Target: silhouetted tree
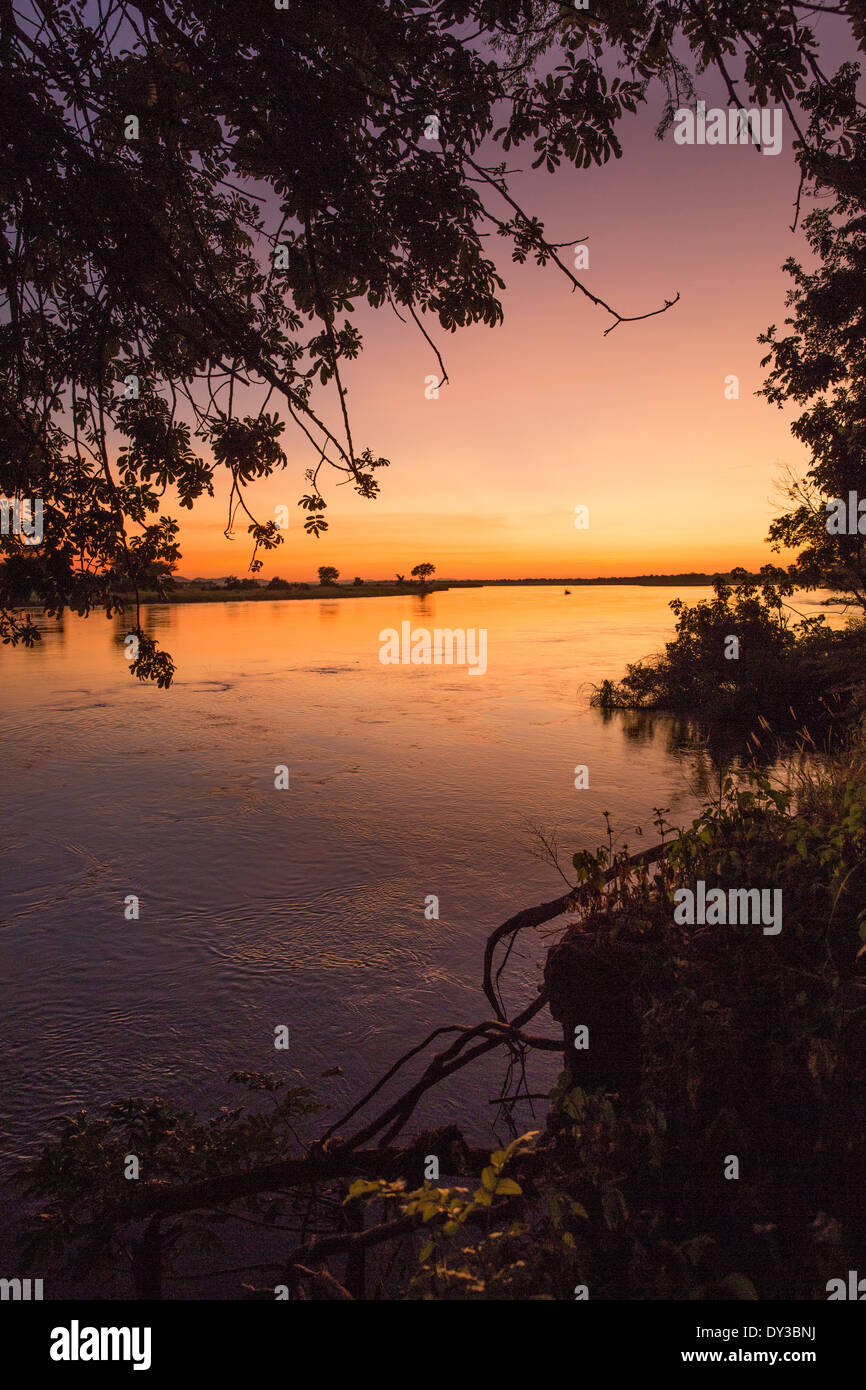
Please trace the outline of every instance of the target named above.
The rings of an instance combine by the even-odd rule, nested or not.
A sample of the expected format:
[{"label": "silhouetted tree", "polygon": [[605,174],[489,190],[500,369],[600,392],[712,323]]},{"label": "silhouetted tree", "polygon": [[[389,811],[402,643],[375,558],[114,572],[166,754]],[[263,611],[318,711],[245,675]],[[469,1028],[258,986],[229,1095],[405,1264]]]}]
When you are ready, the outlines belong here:
[{"label": "silhouetted tree", "polygon": [[807,271],[792,257],[784,263],[795,284],[787,299],[793,311],[785,322],[792,332],[780,337],[774,324],[759,340],[771,348],[763,364],[773,364],[763,393],[782,408],[792,401],[807,408],[793,422],[792,433],[808,448],[812,459],[804,479],[790,473],[786,490],[791,508],[771,525],[770,538],[775,548],[801,548],[792,574],[807,588],[831,582],[866,610],[866,124],[855,99],[854,66],[850,64],[849,97],[852,113],[846,138],[832,143],[813,160],[814,185],[826,201],[806,218],[804,225],[817,266]]},{"label": "silhouetted tree", "polygon": [[[116,610],[123,600],[118,573],[138,592],[131,542],[142,546],[142,560],[174,564],[180,556],[170,497],[186,510],[229,474],[228,531],[242,515],[252,544],[251,572],[284,538],[274,521],[259,522],[248,504],[250,484],[286,467],[285,426],[295,426],[312,450],[302,506],[306,531],[318,537],[326,528],[323,482],[334,469],[365,498],[375,498],[386,459],[354,441],[342,371],[363,346],[353,306],[394,307],[423,334],[444,382],[445,366],[424,321],[432,316],[446,332],[474,323],[499,324],[503,284],[484,240],[491,229],[510,245],[513,260],[553,266],[605,316],[608,328],[670,308],[675,294],[639,316],[625,314],[588,290],[571,268],[571,256],[520,203],[507,168],[530,151],[535,166],[585,168],[620,156],[619,121],[645,101],[653,78],[667,91],[660,132],[670,127],[676,107],[694,99],[693,77],[715,64],[734,102],[782,105],[797,132],[805,192],[821,173],[812,158],[844,153],[863,125],[848,78],[827,77],[811,22],[814,5],[761,6],[750,0],[646,0],[584,10],[528,0],[321,0],[224,7],[211,0],[108,0],[98,8],[0,0],[4,160],[0,249],[0,492],[44,502],[44,541],[29,547],[15,534],[0,535],[0,635],[13,642],[39,640],[37,625],[13,611],[36,593],[46,612]],[[174,664],[144,632],[132,674],[168,685]],[[331,390],[339,426],[327,425],[314,393]],[[859,1],[838,7],[863,43]]]}]

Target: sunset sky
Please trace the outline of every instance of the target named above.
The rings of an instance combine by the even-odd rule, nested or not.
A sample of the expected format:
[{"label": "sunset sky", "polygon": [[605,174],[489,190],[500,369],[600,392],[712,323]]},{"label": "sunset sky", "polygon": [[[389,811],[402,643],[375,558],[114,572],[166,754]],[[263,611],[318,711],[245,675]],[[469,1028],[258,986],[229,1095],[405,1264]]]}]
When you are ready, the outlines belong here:
[{"label": "sunset sky", "polygon": [[[786,463],[802,469],[807,454],[788,432],[793,411],[782,412],[754,394],[763,380],[757,334],[785,317],[786,255],[804,256],[803,234],[790,232],[797,181],[788,122],[776,157],[747,146],[687,147],[654,138],[657,104],[622,125],[623,158],[597,170],[530,171],[530,151],[510,158],[515,196],[545,221],[547,236],[558,242],[588,235],[590,269],[581,273],[586,285],[626,315],[647,312],[679,292],[681,301],[664,315],[603,333],[611,319],[572,288],[555,267],[512,266],[505,241],[491,237],[490,248],[507,281],[504,326],[444,333],[429,318],[426,325],[442,351],[451,381],[434,401],[425,399],[424,382],[437,363],[413,323],[401,324],[391,310],[355,314],[366,343],[360,359],[346,368],[355,444],[392,460],[379,474],[382,495],[372,503],[325,479],[330,531],[318,541],[304,534],[298,501],[313,456],[306,440],[289,425],[284,436],[291,467],[252,489],[252,508],[261,521],[272,519],[276,505],[288,505],[291,521],[285,546],[265,557],[264,578],[312,579],[319,564],[337,565],[342,577],[387,578],[430,560],[441,577],[581,576],[758,566],[774,558],[763,540],[778,504],[773,485]],[[223,538],[228,484],[220,478],[216,497],[181,515],[183,556],[177,572],[187,577],[246,573],[250,553],[243,524],[232,541]],[[331,387],[319,391],[317,410],[336,427],[336,398]],[[739,376],[739,400],[726,400],[723,385],[729,373]],[[724,105],[723,94],[709,81],[701,93],[710,106]],[[574,529],[574,508],[589,506],[589,530]]]}]

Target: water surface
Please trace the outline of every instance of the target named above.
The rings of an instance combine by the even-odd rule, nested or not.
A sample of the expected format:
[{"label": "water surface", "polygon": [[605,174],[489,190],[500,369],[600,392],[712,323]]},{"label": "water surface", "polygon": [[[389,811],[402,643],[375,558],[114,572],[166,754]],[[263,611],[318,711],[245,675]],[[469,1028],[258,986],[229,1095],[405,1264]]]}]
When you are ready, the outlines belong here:
[{"label": "water surface", "polygon": [[[664,717],[636,730],[628,716],[603,717],[587,705],[590,683],[621,675],[625,664],[658,649],[672,633],[671,588],[483,588],[384,598],[156,606],[144,624],[174,656],[179,672],[170,691],[143,686],[129,676],[122,640],[131,618],[45,622],[43,644],[33,651],[0,649],[4,702],[3,914],[0,935],[2,1156],[30,1151],[56,1115],[123,1095],[166,1095],[203,1113],[239,1096],[224,1080],[232,1069],[301,1070],[312,1083],[325,1067],[340,1065],[345,1076],[323,1085],[336,1115],[400,1054],[438,1024],[479,1022],[490,1013],[479,986],[484,938],[503,918],[563,891],[556,871],[532,857],[527,820],[557,830],[566,868],[574,850],[602,842],[604,810],[635,849],[653,841],[653,807],[668,806],[670,820],[684,823],[699,802],[695,756],[674,746]],[[487,629],[488,672],[471,677],[465,667],[382,666],[379,633],[407,619],[416,626]],[[454,1077],[418,1115],[425,1121],[456,1120],[480,1136],[489,1131],[500,1062]],[[545,936],[529,933],[513,957],[508,997],[514,1005],[534,994],[543,966]],[[274,1027],[290,1026],[290,1052],[274,1052]],[[140,898],[140,920],[124,920],[124,901],[132,893]],[[290,789],[275,790],[274,768],[290,768]],[[589,789],[573,788],[578,763],[589,767]],[[424,919],[427,896],[439,897],[439,920]],[[709,591],[682,590],[692,603]]]}]

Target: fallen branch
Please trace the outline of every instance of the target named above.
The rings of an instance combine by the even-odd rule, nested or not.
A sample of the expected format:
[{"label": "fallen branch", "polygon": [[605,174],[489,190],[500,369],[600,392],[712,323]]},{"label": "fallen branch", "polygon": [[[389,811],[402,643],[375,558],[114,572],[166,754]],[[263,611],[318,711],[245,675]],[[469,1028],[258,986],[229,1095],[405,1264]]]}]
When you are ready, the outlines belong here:
[{"label": "fallen branch", "polygon": [[[417,1158],[412,1149],[353,1151],[336,1146],[314,1152],[310,1157],[267,1165],[245,1172],[222,1175],[183,1185],[160,1183],[146,1184],[119,1207],[118,1214],[122,1220],[137,1221],[154,1214],[161,1216],[179,1215],[193,1210],[216,1207],[259,1194],[303,1187],[315,1183],[353,1176],[390,1179],[404,1177],[411,1182],[417,1175]],[[465,1148],[464,1153],[467,1166],[483,1166],[489,1162],[489,1150]]]},{"label": "fallen branch", "polygon": [[[513,937],[522,930],[543,924],[566,912],[572,913],[587,900],[592,890],[590,884],[576,886],[558,898],[521,911],[496,928],[488,937],[485,948],[482,987],[499,1020],[506,1021],[506,1015],[492,977],[492,966],[495,949],[499,942],[508,937]],[[662,858],[672,842],[663,842],[630,856],[626,861],[613,865],[606,875],[604,881],[607,885],[622,874],[624,870],[651,863]]]}]

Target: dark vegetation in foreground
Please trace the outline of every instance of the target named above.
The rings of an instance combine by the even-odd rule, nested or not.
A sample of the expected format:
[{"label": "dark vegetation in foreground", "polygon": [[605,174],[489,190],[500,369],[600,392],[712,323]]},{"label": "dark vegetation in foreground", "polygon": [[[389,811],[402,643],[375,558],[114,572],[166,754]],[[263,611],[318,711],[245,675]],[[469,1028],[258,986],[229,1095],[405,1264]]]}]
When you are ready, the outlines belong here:
[{"label": "dark vegetation in foreground", "polygon": [[[73,1281],[103,1269],[120,1297],[192,1296],[210,1273],[230,1276],[235,1297],[469,1299],[824,1299],[828,1281],[866,1265],[861,1183],[866,1153],[866,996],[863,893],[866,856],[866,739],[859,733],[845,755],[789,769],[784,787],[755,772],[722,779],[717,796],[689,828],[676,835],[658,811],[659,844],[633,855],[627,845],[577,853],[568,891],[503,923],[488,939],[482,976],[488,1016],[473,1027],[442,1027],[412,1050],[347,1114],[312,1140],[302,1137],[319,1105],[310,1088],[261,1074],[236,1073],[254,1098],[202,1122],[158,1099],[117,1101],[102,1114],[72,1116],[19,1177],[35,1207],[25,1233],[26,1267]],[[438,1082],[498,1046],[509,1060],[501,1101],[505,1117],[524,1114],[533,1052],[564,1050],[564,1067],[539,1127],[492,1153],[469,1146],[454,1126],[398,1144],[421,1098]],[[721,888],[764,887],[782,890],[783,930],[766,936],[760,925],[676,925],[673,892],[700,879]],[[499,984],[515,938],[566,914],[571,918],[547,957],[543,988],[508,1016]],[[236,1231],[259,1227],[264,1253],[241,1266],[232,1249]],[[123,1178],[130,1153],[142,1163],[138,1182]],[[590,1028],[588,1050],[573,1047],[576,1024]],[[439,1179],[424,1181],[429,1155],[439,1159]]]}]

